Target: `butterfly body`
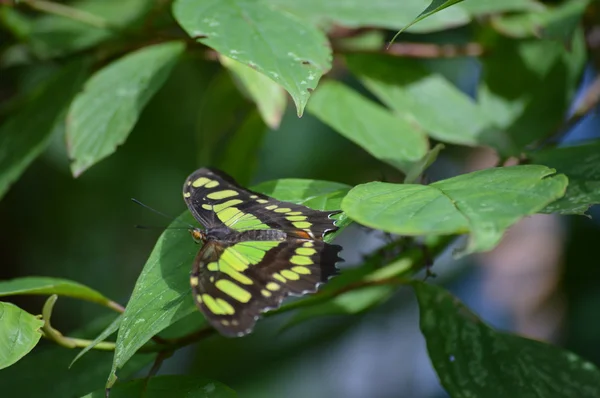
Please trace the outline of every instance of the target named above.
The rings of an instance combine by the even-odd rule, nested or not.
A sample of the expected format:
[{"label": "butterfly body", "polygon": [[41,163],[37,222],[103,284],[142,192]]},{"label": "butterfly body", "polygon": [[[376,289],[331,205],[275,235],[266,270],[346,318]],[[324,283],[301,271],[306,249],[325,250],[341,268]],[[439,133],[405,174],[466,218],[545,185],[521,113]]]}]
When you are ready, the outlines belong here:
[{"label": "butterfly body", "polygon": [[331,216],[338,213],[314,210],[307,207],[277,200],[241,187],[231,177],[217,170],[202,168],[191,174],[184,184],[183,193],[184,199],[195,218],[204,226],[204,230],[196,228],[191,231],[195,240],[204,244],[195,259],[190,279],[195,302],[206,318],[221,334],[228,336],[241,336],[250,332],[261,313],[269,309],[277,308],[286,296],[315,292],[320,284],[337,274],[336,262],[341,261],[338,254],[342,247],[325,243],[322,239],[325,234],[337,229]]}]

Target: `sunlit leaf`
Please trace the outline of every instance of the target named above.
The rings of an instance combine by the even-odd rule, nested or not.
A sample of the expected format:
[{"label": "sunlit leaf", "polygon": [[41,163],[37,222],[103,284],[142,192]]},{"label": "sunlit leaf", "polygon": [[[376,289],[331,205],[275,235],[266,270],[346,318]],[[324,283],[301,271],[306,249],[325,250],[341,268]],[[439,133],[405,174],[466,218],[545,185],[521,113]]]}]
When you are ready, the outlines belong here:
[{"label": "sunlit leaf", "polygon": [[411,171],[415,163],[426,155],[428,148],[428,144],[425,134],[408,119],[401,116],[396,116],[379,105],[363,97],[351,89],[338,82],[329,81],[322,84],[313,96],[308,107],[309,112],[350,140],[354,142],[375,157],[407,173]]},{"label": "sunlit leaf", "polygon": [[348,66],[380,100],[397,114],[411,120],[429,135],[441,141],[445,142],[472,146],[486,144],[486,132],[492,122],[479,110],[477,103],[442,76],[431,72],[420,63],[414,60],[375,54],[351,54],[346,56]]},{"label": "sunlit leaf", "polygon": [[236,0],[178,0],[173,3],[173,14],[176,20],[191,37],[214,49],[223,55],[238,61],[256,70],[279,84],[289,92],[295,102],[298,115],[301,116],[311,91],[315,89],[320,77],[331,68],[331,50],[324,33],[305,21],[287,12],[283,12],[258,1]]},{"label": "sunlit leaf", "polygon": [[471,173],[425,185],[373,182],[357,186],[351,190],[342,203],[342,207],[349,217],[363,225],[402,235],[441,235],[470,233],[470,239],[465,253],[491,250],[500,240],[505,230],[521,218],[539,211],[550,203],[564,195],[568,181],[564,175],[554,175],[554,170],[541,166],[531,165],[489,169]]},{"label": "sunlit leaf", "polygon": [[76,298],[94,302],[104,305],[108,304],[110,300],[97,291],[79,283],[65,279],[46,277],[25,277],[8,280],[0,281],[0,296],[25,295],[29,294],[34,295],[47,295],[58,294],[56,295]]},{"label": "sunlit leaf", "polygon": [[591,363],[570,352],[542,342],[528,339],[507,333],[497,332],[487,325],[453,296],[442,288],[424,283],[414,281],[413,286],[419,302],[421,330],[426,339],[429,356],[442,384],[451,397],[513,397],[591,398],[600,396],[600,371]]},{"label": "sunlit leaf", "polygon": [[44,321],[30,314],[11,303],[0,302],[0,370],[12,365],[32,350],[38,342],[42,335],[40,329],[44,325]]},{"label": "sunlit leaf", "polygon": [[143,48],[127,55],[96,72],[86,83],[82,92],[78,94],[70,108],[67,121],[67,141],[69,156],[74,160],[70,168],[76,177],[91,166],[115,151],[116,147],[124,142],[136,123],[141,112],[146,104],[163,84],[185,48],[181,42],[168,42]]}]

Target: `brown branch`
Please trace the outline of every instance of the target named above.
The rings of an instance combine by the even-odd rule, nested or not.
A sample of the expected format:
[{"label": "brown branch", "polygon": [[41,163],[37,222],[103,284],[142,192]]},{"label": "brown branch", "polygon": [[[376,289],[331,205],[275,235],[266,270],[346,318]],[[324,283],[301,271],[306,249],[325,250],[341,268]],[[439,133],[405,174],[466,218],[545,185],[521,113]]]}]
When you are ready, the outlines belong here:
[{"label": "brown branch", "polygon": [[402,43],[395,43],[389,46],[388,50],[385,52],[394,56],[414,58],[445,58],[468,57],[477,57],[483,55],[484,51],[482,46],[477,43],[468,43],[464,45],[448,44],[438,45],[440,44],[413,43],[406,42]]}]

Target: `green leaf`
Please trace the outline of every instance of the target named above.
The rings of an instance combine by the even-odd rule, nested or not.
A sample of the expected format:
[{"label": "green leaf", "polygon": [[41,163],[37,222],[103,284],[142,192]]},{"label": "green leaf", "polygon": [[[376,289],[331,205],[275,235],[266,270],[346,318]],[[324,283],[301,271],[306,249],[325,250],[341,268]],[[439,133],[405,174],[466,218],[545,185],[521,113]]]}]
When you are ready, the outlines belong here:
[{"label": "green leaf", "polygon": [[143,48],[127,55],[96,72],[86,83],[84,89],[75,99],[70,108],[67,123],[67,142],[69,154],[73,161],[71,168],[74,175],[78,176],[88,168],[115,151],[116,147],[124,142],[136,123],[139,116],[146,104],[166,80],[185,48],[182,42],[168,42]]},{"label": "green leaf", "polygon": [[442,288],[416,281],[412,285],[419,301],[421,330],[426,339],[429,356],[441,382],[449,395],[453,397],[513,397],[591,398],[600,396],[600,372],[593,364],[582,359],[573,353],[545,343],[493,330],[454,297]]},{"label": "green leaf", "polygon": [[555,133],[558,126],[562,125],[564,117],[579,82],[579,77],[585,64],[586,52],[582,32],[577,33],[570,52],[561,43],[545,40],[512,40],[498,38],[494,51],[482,59],[484,70],[483,78],[480,84],[478,96],[481,109],[493,123],[497,132],[489,135],[489,140],[496,140],[491,144],[504,156],[519,156],[527,145]]},{"label": "green leaf", "polygon": [[105,306],[110,305],[111,301],[95,290],[76,282],[65,279],[46,277],[24,277],[10,280],[0,281],[0,297],[16,295],[49,295],[56,294],[62,296],[71,297],[98,303]]},{"label": "green leaf", "polygon": [[233,75],[239,83],[243,90],[256,104],[259,112],[266,125],[275,130],[279,127],[286,105],[286,97],[285,92],[280,85],[276,83],[262,74],[247,66],[228,57],[220,56],[220,61]]},{"label": "green leaf", "polygon": [[410,172],[414,165],[427,154],[428,144],[425,134],[406,118],[396,116],[377,104],[367,99],[340,83],[329,81],[322,84],[315,93],[308,107],[309,112],[347,138],[363,148],[373,156],[399,169],[405,173]]},{"label": "green leaf", "polygon": [[103,341],[118,330],[120,326],[122,319],[122,315],[120,314],[87,346],[82,349],[69,364],[70,369],[74,364],[77,361],[84,355],[92,349],[99,343]]},{"label": "green leaf", "polygon": [[331,68],[331,49],[324,33],[305,21],[289,13],[280,11],[258,1],[238,0],[176,0],[173,5],[173,13],[177,21],[191,37],[223,54],[256,70],[282,86],[290,93],[296,105],[298,116],[302,115],[311,91],[315,89],[320,77]]},{"label": "green leaf", "polygon": [[86,72],[85,64],[80,61],[74,61],[61,69],[47,80],[29,103],[14,116],[4,123],[0,128],[0,198],[6,193],[12,183],[14,183],[35,158],[41,154],[47,146],[54,127],[80,87]]},{"label": "green leaf", "polygon": [[[203,378],[194,376],[168,375],[130,381],[125,383],[120,383],[110,390],[110,398],[126,398],[143,396],[145,398],[184,397],[205,398],[233,398],[237,397],[235,391],[221,383]],[[105,398],[105,390],[102,389],[86,395],[81,398]]]},{"label": "green leaf", "polygon": [[[296,0],[263,0],[263,2],[274,5],[321,25],[337,25],[350,28],[375,27],[397,30],[409,24],[415,15],[423,11],[423,0],[405,0],[399,1],[379,0],[373,0],[366,2],[362,0],[329,1],[315,0],[304,0],[300,2]],[[422,33],[441,30],[451,27],[467,24],[470,19],[468,13],[457,7],[453,7],[442,13],[434,15],[421,23],[409,29],[408,31]]]},{"label": "green leaf", "polygon": [[[189,273],[195,256],[199,248],[186,231],[171,229],[167,229],[159,238],[137,281],[129,303],[126,307],[118,334],[112,370],[109,379],[113,379],[116,371],[122,367],[136,351],[152,337],[167,327],[197,310],[193,302],[189,282]],[[309,180],[279,180],[261,184],[253,189],[281,200],[286,200],[307,205],[319,210],[337,210],[348,187],[342,184]],[[181,222],[197,225],[190,212],[186,211],[172,226],[181,226]],[[348,222],[342,215],[338,224],[342,229]],[[332,240],[332,233],[325,240]],[[198,312],[197,317],[203,316]]]},{"label": "green leaf", "polygon": [[28,36],[28,40],[35,54],[42,58],[62,56],[91,47],[109,39],[117,37],[122,29],[131,29],[132,25],[150,10],[154,6],[146,0],[109,1],[99,0],[84,0],[68,4],[93,23],[83,22],[73,18],[47,14],[35,19],[31,20],[31,31]]},{"label": "green leaf", "polygon": [[486,143],[485,133],[492,123],[480,110],[477,104],[444,77],[428,70],[418,61],[376,54],[355,54],[346,56],[348,67],[380,100],[398,115],[410,120],[429,135],[443,142],[474,146]]},{"label": "green leaf", "polygon": [[0,370],[12,365],[32,350],[38,342],[42,335],[40,329],[44,325],[43,321],[23,310],[11,303],[0,302]]},{"label": "green leaf", "polygon": [[263,138],[267,131],[267,128],[256,111],[251,111],[244,122],[228,141],[223,154],[217,159],[216,164],[217,168],[224,171],[235,178],[237,182],[243,185],[248,184],[251,180],[257,165],[259,150],[263,142]]},{"label": "green leaf", "polygon": [[391,42],[393,43],[398,35],[402,32],[418,22],[433,15],[434,14],[450,6],[463,1],[464,0],[432,0],[431,4],[406,26],[399,31],[392,39]]},{"label": "green leaf", "polygon": [[351,190],[342,202],[342,209],[354,220],[367,226],[402,235],[440,235],[470,233],[470,240],[463,254],[479,251],[491,250],[498,243],[506,229],[523,217],[538,212],[550,203],[564,195],[568,181],[564,175],[553,175],[555,170],[540,166],[530,165],[488,169],[467,174],[425,185],[373,182],[357,186]]},{"label": "green leaf", "polygon": [[528,154],[533,163],[542,164],[556,169],[560,172],[566,174],[569,179],[569,184],[564,197],[548,205],[542,212],[547,213],[572,214],[584,214],[591,205],[600,203],[600,141],[585,145],[550,149]]}]

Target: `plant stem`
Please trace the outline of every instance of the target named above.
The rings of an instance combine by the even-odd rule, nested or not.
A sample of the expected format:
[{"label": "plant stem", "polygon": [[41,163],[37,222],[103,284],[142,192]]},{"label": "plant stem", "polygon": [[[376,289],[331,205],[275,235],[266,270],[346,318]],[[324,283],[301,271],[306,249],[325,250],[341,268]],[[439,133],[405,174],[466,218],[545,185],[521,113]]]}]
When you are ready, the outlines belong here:
[{"label": "plant stem", "polygon": [[31,8],[46,13],[60,16],[81,22],[102,29],[109,29],[110,25],[107,20],[94,14],[62,4],[44,0],[18,0],[18,3],[22,3],[27,5]]},{"label": "plant stem", "polygon": [[[423,247],[414,247],[397,255],[390,259],[385,259],[380,251],[398,244],[396,240],[374,253],[373,258],[383,257],[386,264],[362,279],[336,290],[317,292],[312,299],[293,302],[276,310],[270,311],[264,316],[271,316],[301,308],[316,305],[348,292],[373,286],[396,285],[404,285],[410,282],[410,275],[414,275],[422,269],[428,266],[429,257],[433,258],[445,250],[454,239],[454,236],[433,236],[427,238]],[[157,336],[153,339],[156,343],[147,343],[138,350],[143,353],[158,352],[171,352],[177,349],[200,341],[215,334],[216,330],[209,325],[182,337],[171,339],[164,339]],[[49,319],[52,308],[57,296],[51,296],[44,308],[44,319],[46,323],[43,328],[45,337],[67,348],[83,348],[92,344],[92,340],[73,338],[64,336],[50,325]],[[99,342],[93,349],[112,351],[117,347],[115,342]],[[403,270],[395,273],[396,269]]]}]

